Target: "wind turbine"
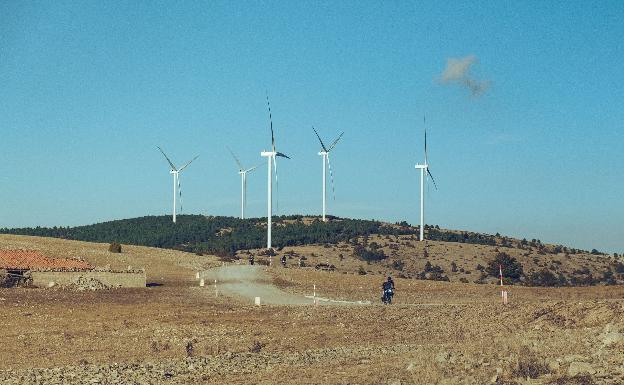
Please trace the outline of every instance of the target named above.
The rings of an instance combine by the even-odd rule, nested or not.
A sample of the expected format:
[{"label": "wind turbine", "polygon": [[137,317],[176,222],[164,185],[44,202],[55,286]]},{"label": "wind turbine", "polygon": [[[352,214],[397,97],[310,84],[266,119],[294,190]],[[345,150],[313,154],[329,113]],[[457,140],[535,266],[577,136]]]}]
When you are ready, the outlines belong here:
[{"label": "wind turbine", "polygon": [[[425,159],[424,164],[416,164],[415,168],[420,170],[420,179],[421,183],[420,188],[420,241],[424,241],[424,195],[425,173],[427,174],[427,178],[430,177],[433,183],[436,190],[437,190],[437,186],[433,177],[429,169],[427,154],[427,142],[426,125],[425,125],[424,132],[424,151]],[[423,118],[423,123],[425,124],[425,117]]]},{"label": "wind turbine", "polygon": [[176,223],[176,206],[177,196],[179,193],[180,201],[180,211],[182,211],[182,195],[180,183],[179,178],[179,173],[191,164],[199,155],[195,157],[191,160],[178,169],[175,166],[169,158],[161,148],[158,145],[157,147],[166,159],[168,162],[171,168],[170,172],[173,176],[173,222]]},{"label": "wind turbine", "polygon": [[322,193],[322,202],[323,206],[322,215],[322,219],[325,223],[326,219],[326,166],[328,166],[330,174],[332,187],[332,191],[334,200],[335,200],[335,194],[333,178],[333,174],[330,161],[329,156],[330,151],[334,148],[345,132],[343,132],[332,142],[328,149],[325,145],[319,135],[317,131],[312,127],[321,145],[322,150],[318,154],[322,156],[323,166]]},{"label": "wind turbine", "polygon": [[268,191],[267,202],[268,206],[267,211],[267,250],[272,248],[271,238],[272,218],[272,166],[275,170],[276,188],[278,188],[278,178],[276,157],[283,157],[289,159],[291,158],[276,150],[274,134],[272,123],[272,118],[268,94],[267,95],[267,103],[269,114],[272,144],[271,151],[261,151],[261,157],[267,157],[268,171]]},{"label": "wind turbine", "polygon": [[239,167],[239,172],[238,172],[241,176],[241,219],[245,219],[246,195],[246,174],[252,171],[258,167],[258,165],[248,169],[245,169],[237,157],[232,150],[228,146],[228,149],[234,159]]}]

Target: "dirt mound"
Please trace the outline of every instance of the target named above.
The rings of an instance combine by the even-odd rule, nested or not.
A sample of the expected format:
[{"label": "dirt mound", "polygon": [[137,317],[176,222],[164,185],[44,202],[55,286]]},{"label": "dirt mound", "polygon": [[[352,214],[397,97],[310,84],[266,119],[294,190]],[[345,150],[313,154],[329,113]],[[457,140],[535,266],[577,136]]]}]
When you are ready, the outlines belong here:
[{"label": "dirt mound", "polygon": [[104,290],[109,289],[112,287],[92,277],[80,277],[66,288],[70,290],[81,291],[85,291],[90,290],[88,291]]}]

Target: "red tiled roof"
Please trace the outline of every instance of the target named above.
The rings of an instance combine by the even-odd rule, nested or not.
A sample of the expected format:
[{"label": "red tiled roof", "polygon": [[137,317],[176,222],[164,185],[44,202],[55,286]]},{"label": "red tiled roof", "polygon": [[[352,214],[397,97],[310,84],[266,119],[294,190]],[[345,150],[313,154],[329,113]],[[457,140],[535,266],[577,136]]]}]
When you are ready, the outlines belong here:
[{"label": "red tiled roof", "polygon": [[33,270],[42,269],[47,270],[51,269],[70,270],[87,270],[93,268],[88,263],[74,259],[58,258],[50,258],[43,255],[37,251],[21,250],[0,250],[0,269],[29,270]]}]

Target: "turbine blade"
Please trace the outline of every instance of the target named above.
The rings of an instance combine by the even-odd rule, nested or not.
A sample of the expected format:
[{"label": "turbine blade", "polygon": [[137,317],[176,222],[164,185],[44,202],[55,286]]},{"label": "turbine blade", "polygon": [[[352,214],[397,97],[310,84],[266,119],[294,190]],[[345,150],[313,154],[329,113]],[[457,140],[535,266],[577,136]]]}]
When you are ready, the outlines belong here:
[{"label": "turbine blade", "polygon": [[344,132],[340,132],[342,133],[333,141],[328,150],[328,152],[332,150],[336,145],[341,138],[343,136]]},{"label": "turbine blade", "polygon": [[178,188],[180,204],[179,207],[179,211],[182,212],[183,210],[183,206],[182,193],[180,179],[178,174],[177,183],[178,181]]},{"label": "turbine blade", "polygon": [[179,171],[181,172],[184,169],[188,166],[195,160],[197,159],[199,155],[196,156],[191,160],[185,164],[185,165],[181,167]]},{"label": "turbine blade", "polygon": [[335,195],[334,180],[333,173],[330,160],[329,158],[329,154],[327,154],[327,160],[329,169],[331,184],[332,188],[332,192],[334,201],[335,201]]},{"label": "turbine blade", "polygon": [[424,132],[424,143],[425,161],[425,165],[429,164],[428,163],[427,144],[427,138],[426,123],[425,116],[423,116]]},{"label": "turbine blade", "polygon": [[172,170],[177,171],[177,170],[173,163],[172,162],[165,153],[158,145],[157,147],[164,156],[170,165],[172,169]]},{"label": "turbine blade", "polygon": [[261,165],[256,165],[246,170],[244,170],[245,173],[250,172],[254,170]]},{"label": "turbine blade", "polygon": [[292,159],[290,157],[280,152],[276,152],[276,156],[283,157],[288,159]]},{"label": "turbine blade", "polygon": [[272,149],[275,153],[275,144],[274,133],[272,125],[272,117],[269,99],[268,95],[268,91],[267,90],[266,96],[267,100],[267,103],[269,114],[270,123],[271,135]]},{"label": "turbine blade", "polygon": [[429,170],[428,166],[427,168],[427,173],[431,179],[433,183],[436,190],[438,190],[437,185],[430,171]]},{"label": "turbine blade", "polygon": [[323,151],[328,152],[327,148],[326,147],[320,137],[318,133],[313,126],[312,128],[316,135],[322,147]]},{"label": "turbine blade", "polygon": [[229,146],[226,146],[229,151],[237,164],[239,166],[239,170],[242,171],[244,168],[241,163],[240,161],[234,153],[230,148]]}]

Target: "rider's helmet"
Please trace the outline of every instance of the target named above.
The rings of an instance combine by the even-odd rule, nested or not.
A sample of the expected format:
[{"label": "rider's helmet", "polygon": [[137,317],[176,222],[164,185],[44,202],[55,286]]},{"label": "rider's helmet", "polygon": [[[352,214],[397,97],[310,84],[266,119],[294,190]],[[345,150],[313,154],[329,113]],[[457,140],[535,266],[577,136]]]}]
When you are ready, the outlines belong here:
[{"label": "rider's helmet", "polygon": [[392,281],[392,278],[389,276],[387,279],[388,282]]}]

